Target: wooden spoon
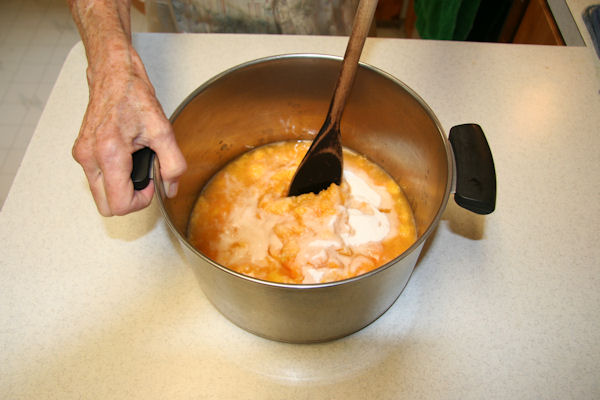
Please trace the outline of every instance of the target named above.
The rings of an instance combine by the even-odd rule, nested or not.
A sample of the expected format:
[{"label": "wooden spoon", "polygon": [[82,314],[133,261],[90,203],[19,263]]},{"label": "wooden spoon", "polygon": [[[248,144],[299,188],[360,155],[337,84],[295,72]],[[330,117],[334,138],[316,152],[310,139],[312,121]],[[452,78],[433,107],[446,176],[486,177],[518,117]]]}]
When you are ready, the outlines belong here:
[{"label": "wooden spoon", "polygon": [[296,171],[288,192],[288,196],[295,196],[309,192],[318,193],[322,190],[327,188],[333,183],[340,184],[343,170],[343,162],[340,127],[341,116],[352,87],[358,66],[358,62],[370,27],[377,4],[377,0],[360,0],[354,19],[351,35],[349,39],[338,79],[325,121]]}]

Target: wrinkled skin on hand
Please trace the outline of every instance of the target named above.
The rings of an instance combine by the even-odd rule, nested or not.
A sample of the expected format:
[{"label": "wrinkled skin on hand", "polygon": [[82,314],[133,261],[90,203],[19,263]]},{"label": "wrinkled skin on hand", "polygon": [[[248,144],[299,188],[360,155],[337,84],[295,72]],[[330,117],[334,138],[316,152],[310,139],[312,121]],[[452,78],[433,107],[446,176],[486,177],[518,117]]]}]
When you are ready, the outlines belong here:
[{"label": "wrinkled skin on hand", "polygon": [[140,191],[135,191],[131,180],[132,154],[143,147],[153,148],[160,163],[160,173],[168,198],[176,195],[178,178],[186,170],[186,163],[176,143],[172,128],[155,96],[155,92],[139,56],[132,45],[130,23],[130,0],[69,0],[68,3],[84,44],[88,61],[87,77],[90,94],[89,102],[78,137],[75,142],[72,152],[75,159],[83,168],[99,212],[104,216],[123,215],[143,208],[150,204],[155,187],[151,185]]},{"label": "wrinkled skin on hand", "polygon": [[88,73],[90,97],[88,106],[79,135],[73,148],[73,157],[83,167],[99,212],[104,216],[121,215],[141,209],[150,204],[154,191],[154,186],[150,185],[141,191],[134,191],[130,177],[132,166],[132,153],[146,146],[150,147],[155,151],[160,162],[160,173],[165,185],[165,191],[169,197],[175,196],[177,189],[177,178],[185,171],[185,162],[175,141],[172,128],[155,96],[154,89],[149,80],[139,57],[134,53],[131,64],[121,63],[114,65],[100,73]]}]

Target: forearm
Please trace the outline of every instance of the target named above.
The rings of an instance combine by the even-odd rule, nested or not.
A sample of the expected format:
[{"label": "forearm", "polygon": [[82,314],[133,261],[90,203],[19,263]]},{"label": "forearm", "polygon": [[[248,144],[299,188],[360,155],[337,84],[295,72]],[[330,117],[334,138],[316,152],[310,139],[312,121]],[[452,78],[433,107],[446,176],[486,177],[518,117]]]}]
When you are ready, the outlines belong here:
[{"label": "forearm", "polygon": [[137,56],[131,44],[130,9],[130,0],[68,0],[72,15],[80,33],[85,48],[88,61],[88,77],[91,86],[96,75],[116,72],[124,67],[130,67],[138,62]]}]

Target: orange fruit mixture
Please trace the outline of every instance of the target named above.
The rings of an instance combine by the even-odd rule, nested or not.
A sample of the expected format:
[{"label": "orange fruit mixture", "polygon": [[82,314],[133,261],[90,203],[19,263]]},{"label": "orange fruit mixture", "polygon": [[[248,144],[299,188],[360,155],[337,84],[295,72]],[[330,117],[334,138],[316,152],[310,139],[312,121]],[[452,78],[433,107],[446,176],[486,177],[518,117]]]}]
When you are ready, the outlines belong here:
[{"label": "orange fruit mixture", "polygon": [[317,194],[310,193],[287,198],[287,192],[295,171],[311,143],[306,141],[285,141],[262,146],[246,153],[227,165],[214,176],[200,194],[193,211],[188,229],[188,240],[201,252],[213,260],[237,272],[264,280],[287,283],[318,283],[335,281],[353,277],[377,268],[404,252],[416,239],[416,230],[412,211],[406,198],[397,184],[383,169],[361,156],[344,148],[344,169],[342,185],[333,185]]}]

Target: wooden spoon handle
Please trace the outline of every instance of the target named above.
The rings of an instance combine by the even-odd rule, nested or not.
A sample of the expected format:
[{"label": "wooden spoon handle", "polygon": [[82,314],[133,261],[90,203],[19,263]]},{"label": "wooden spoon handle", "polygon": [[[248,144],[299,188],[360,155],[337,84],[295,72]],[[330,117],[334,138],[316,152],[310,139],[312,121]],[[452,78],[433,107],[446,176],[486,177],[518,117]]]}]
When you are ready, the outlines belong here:
[{"label": "wooden spoon handle", "polygon": [[355,77],[359,61],[365,41],[369,31],[376,8],[378,0],[360,0],[353,23],[352,31],[347,46],[340,73],[331,103],[328,115],[331,123],[335,125],[339,125],[346,101],[351,90]]}]

